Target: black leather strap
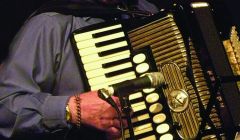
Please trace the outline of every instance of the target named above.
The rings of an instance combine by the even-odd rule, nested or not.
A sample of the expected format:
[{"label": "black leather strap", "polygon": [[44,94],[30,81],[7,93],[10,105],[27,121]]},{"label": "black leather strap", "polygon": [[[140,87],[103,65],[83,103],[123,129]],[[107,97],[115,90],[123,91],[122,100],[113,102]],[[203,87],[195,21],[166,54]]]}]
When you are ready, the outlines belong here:
[{"label": "black leather strap", "polygon": [[128,11],[116,8],[109,7],[98,5],[92,3],[86,2],[78,2],[78,3],[63,1],[51,1],[45,4],[33,13],[31,16],[32,17],[42,13],[49,12],[56,12],[67,15],[72,15],[80,17],[93,17],[97,18],[99,17],[104,18],[108,18],[119,17],[124,14],[129,14]]}]

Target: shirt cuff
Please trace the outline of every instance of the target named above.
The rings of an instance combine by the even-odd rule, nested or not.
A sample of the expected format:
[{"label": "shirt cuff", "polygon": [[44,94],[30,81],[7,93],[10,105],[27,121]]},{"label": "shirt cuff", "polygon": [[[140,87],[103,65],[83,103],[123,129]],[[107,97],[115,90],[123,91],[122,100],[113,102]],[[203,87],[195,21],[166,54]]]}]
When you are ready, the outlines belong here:
[{"label": "shirt cuff", "polygon": [[67,102],[69,98],[69,96],[51,96],[47,97],[43,106],[43,124],[48,128],[51,130],[53,129],[54,130],[68,127],[68,125],[66,121],[66,110],[65,110]]}]

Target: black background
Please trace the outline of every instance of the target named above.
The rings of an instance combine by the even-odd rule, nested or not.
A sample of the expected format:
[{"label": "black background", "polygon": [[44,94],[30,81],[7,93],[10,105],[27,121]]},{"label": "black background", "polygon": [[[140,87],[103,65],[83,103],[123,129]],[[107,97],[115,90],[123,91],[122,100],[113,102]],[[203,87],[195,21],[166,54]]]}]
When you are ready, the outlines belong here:
[{"label": "black background", "polygon": [[8,50],[9,45],[12,39],[23,23],[28,16],[36,9],[42,4],[48,0],[4,0],[0,2],[0,19],[1,17],[0,24],[1,22],[0,31],[0,61],[1,61],[7,56]]}]

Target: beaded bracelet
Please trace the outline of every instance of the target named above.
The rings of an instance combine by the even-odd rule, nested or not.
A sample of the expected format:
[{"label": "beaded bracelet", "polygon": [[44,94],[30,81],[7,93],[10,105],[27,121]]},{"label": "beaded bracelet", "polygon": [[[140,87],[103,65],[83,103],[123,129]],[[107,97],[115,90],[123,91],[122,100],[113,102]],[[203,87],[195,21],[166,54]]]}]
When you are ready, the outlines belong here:
[{"label": "beaded bracelet", "polygon": [[81,101],[79,95],[75,95],[75,99],[76,105],[77,109],[76,107],[77,111],[77,120],[76,124],[77,128],[80,128],[81,120],[81,106],[80,105]]}]

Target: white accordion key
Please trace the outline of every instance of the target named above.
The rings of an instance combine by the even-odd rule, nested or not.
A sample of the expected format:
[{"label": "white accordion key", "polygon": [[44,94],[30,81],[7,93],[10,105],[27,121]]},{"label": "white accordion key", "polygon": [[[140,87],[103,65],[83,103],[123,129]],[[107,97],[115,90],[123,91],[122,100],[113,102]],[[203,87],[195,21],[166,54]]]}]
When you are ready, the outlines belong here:
[{"label": "white accordion key", "polygon": [[92,54],[101,52],[110,50],[126,46],[128,45],[126,41],[122,41],[120,42],[104,46],[98,47],[94,46],[86,48],[79,50],[80,54],[80,56],[85,56],[90,55]]},{"label": "white accordion key", "polygon": [[149,114],[145,114],[138,116],[131,119],[132,124],[133,123],[145,120],[150,118]]},{"label": "white accordion key", "polygon": [[119,79],[123,79],[125,76],[125,78],[128,77],[135,75],[135,73],[133,72],[129,72],[127,73],[122,74],[109,78],[108,79],[105,75],[97,77],[90,79],[89,80],[89,84],[92,86],[100,84],[109,82],[114,81]]},{"label": "white accordion key", "polygon": [[75,42],[77,42],[93,38],[92,35],[96,33],[102,32],[115,29],[120,28],[122,28],[122,25],[121,24],[117,24],[117,25],[110,26],[103,28],[99,29],[86,32],[82,33],[81,33],[74,35]]},{"label": "white accordion key", "polygon": [[131,105],[133,112],[135,112],[143,110],[147,108],[145,102],[143,101],[141,102],[139,102]]},{"label": "white accordion key", "polygon": [[100,68],[104,67],[103,66],[103,64],[107,64],[111,62],[116,62],[114,61],[125,59],[130,57],[130,54],[122,54],[124,55],[120,55],[110,58],[112,59],[105,59],[101,61],[96,61],[92,63],[90,63],[84,64],[84,69],[87,71],[85,72],[92,70]]},{"label": "white accordion key", "polygon": [[101,57],[97,54],[92,54],[87,56],[81,57],[83,63],[90,63],[96,61],[101,61],[105,59],[110,59],[117,56],[126,54],[130,54],[130,51],[128,50],[123,51],[118,53],[115,53],[110,55],[104,56],[106,57]]},{"label": "white accordion key", "polygon": [[90,79],[96,77],[105,75],[107,73],[114,72],[112,71],[117,71],[122,69],[129,68],[133,66],[131,62],[128,62],[124,64],[116,65],[116,66],[104,69],[102,68],[86,72],[86,76]]},{"label": "white accordion key", "polygon": [[97,38],[93,38],[93,39],[86,40],[79,42],[77,42],[77,47],[81,52],[81,49],[83,49],[91,47],[95,47],[95,44],[101,42],[114,39],[118,38],[123,37],[125,36],[124,32],[121,32],[117,33],[101,37]]}]

